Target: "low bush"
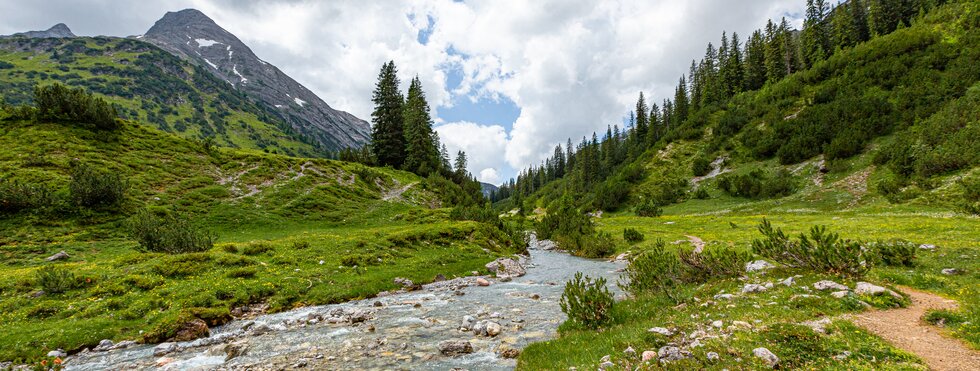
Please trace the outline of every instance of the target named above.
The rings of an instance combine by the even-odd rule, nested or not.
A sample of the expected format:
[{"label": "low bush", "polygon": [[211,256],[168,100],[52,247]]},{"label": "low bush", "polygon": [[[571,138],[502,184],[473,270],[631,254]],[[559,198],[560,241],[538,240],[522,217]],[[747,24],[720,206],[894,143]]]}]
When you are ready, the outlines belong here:
[{"label": "low bush", "polygon": [[450,214],[450,219],[463,221],[464,220],[475,221],[498,226],[502,225],[497,213],[488,204],[481,206],[472,205],[468,206],[457,206],[451,209]]},{"label": "low bush", "polygon": [[62,121],[79,123],[93,127],[100,130],[115,130],[122,127],[117,119],[118,115],[114,107],[102,98],[96,97],[81,88],[71,89],[58,83],[52,85],[35,87],[34,98],[37,108],[36,119],[40,121]]},{"label": "low bush", "polygon": [[658,203],[652,200],[646,200],[635,207],[634,211],[637,216],[644,217],[659,217],[662,213],[662,209]]},{"label": "low bush", "polygon": [[678,253],[679,258],[682,263],[680,279],[684,282],[693,283],[703,283],[711,279],[737,277],[744,273],[745,265],[750,261],[751,257],[750,253],[726,247],[720,247],[712,249],[706,249],[702,252],[682,251]]},{"label": "low bush", "polygon": [[173,254],[178,254],[207,251],[213,247],[215,237],[211,232],[195,226],[184,218],[170,214],[159,216],[145,210],[141,210],[131,218],[130,223],[131,236],[139,243],[138,250],[145,252],[159,252]]},{"label": "low bush", "polygon": [[641,242],[646,238],[643,234],[637,230],[633,228],[625,228],[623,232],[623,236],[624,240],[630,243],[636,243]]},{"label": "low bush", "polygon": [[0,180],[0,214],[12,214],[24,211],[39,211],[51,208],[57,204],[58,199],[53,189],[44,185],[30,184],[13,181],[4,180]]},{"label": "low bush", "polygon": [[36,271],[36,279],[38,284],[45,293],[62,293],[77,287],[78,282],[73,272],[69,269],[54,265],[50,265],[41,268]]},{"label": "low bush", "polygon": [[700,154],[695,157],[692,163],[692,169],[694,176],[700,177],[709,174],[712,169],[711,166],[711,161],[706,155]]},{"label": "low bush", "polygon": [[678,279],[681,269],[677,255],[665,251],[665,244],[662,240],[658,240],[653,247],[633,257],[626,268],[624,274],[626,280],[619,283],[622,289],[634,295],[645,293],[656,293],[663,294],[675,302],[679,301],[678,289],[681,283]]},{"label": "low bush", "polygon": [[791,267],[811,269],[817,272],[824,272],[851,277],[861,277],[871,268],[871,256],[864,251],[859,242],[841,239],[838,234],[829,232],[822,226],[815,226],[811,228],[809,235],[801,233],[796,242],[784,234],[781,229],[772,227],[768,220],[764,219],[758,229],[765,238],[753,240],[752,244],[753,252],[764,257]]},{"label": "low bush", "polygon": [[692,196],[694,199],[705,200],[710,198],[710,195],[703,185],[702,187],[698,187],[693,193]]},{"label": "low bush", "polygon": [[975,177],[971,179],[967,178],[961,179],[958,183],[963,190],[963,199],[961,204],[961,208],[964,212],[975,215],[980,215],[980,177]]},{"label": "low bush", "polygon": [[914,260],[918,246],[908,241],[902,240],[889,240],[887,241],[876,241],[865,244],[866,251],[872,254],[875,258],[875,262],[888,266],[899,267],[910,267],[914,266]]},{"label": "low bush", "polygon": [[257,269],[253,267],[242,267],[240,268],[236,268],[229,271],[225,274],[229,278],[253,278],[257,273]]},{"label": "low bush", "polygon": [[73,162],[71,169],[71,180],[69,186],[70,198],[78,205],[86,207],[111,206],[116,205],[123,199],[127,186],[126,181],[117,173],[104,169],[100,169],[85,163]]},{"label": "low bush", "polygon": [[260,242],[254,242],[245,246],[241,249],[241,253],[248,256],[260,255],[273,250],[272,246],[266,243]]},{"label": "low bush", "polygon": [[756,199],[782,197],[790,195],[795,192],[797,185],[796,179],[785,169],[780,169],[770,174],[758,169],[746,174],[732,174],[720,177],[718,183],[718,188],[733,196]]},{"label": "low bush", "polygon": [[569,320],[591,329],[596,329],[611,321],[611,315],[615,301],[613,296],[606,286],[607,281],[601,277],[593,279],[578,272],[573,279],[567,282],[559,302],[561,310],[567,315]]}]

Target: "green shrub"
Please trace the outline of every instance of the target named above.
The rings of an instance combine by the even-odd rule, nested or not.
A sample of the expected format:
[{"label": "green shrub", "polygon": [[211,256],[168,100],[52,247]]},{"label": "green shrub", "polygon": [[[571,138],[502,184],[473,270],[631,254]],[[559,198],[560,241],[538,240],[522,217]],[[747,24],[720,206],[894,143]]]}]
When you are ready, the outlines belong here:
[{"label": "green shrub", "polygon": [[660,206],[657,202],[648,199],[636,206],[634,211],[637,216],[644,217],[657,217],[662,214],[662,210]]},{"label": "green shrub", "polygon": [[710,279],[737,277],[744,273],[745,265],[750,261],[751,257],[749,253],[726,247],[707,249],[699,253],[692,251],[681,251],[677,254],[682,263],[681,280],[685,282],[698,283],[706,282]]},{"label": "green shrub", "polygon": [[583,278],[583,273],[577,272],[573,279],[567,282],[559,302],[561,310],[567,315],[569,320],[591,329],[596,329],[610,322],[612,312],[615,302],[612,294],[606,286],[606,280],[601,277],[594,279],[587,276]]},{"label": "green shrub", "polygon": [[502,224],[498,215],[490,206],[488,203],[482,206],[483,207],[474,205],[466,206],[457,206],[451,209],[450,214],[450,219],[464,221],[465,220],[474,221],[491,224],[492,225],[500,225]]},{"label": "green shrub", "polygon": [[698,177],[707,175],[712,170],[711,165],[711,160],[705,155],[702,154],[695,157],[692,163],[692,169],[694,176],[698,176]]},{"label": "green shrub", "polygon": [[964,212],[975,215],[980,215],[980,177],[975,177],[971,179],[967,178],[961,179],[958,183],[963,190],[963,200],[961,204],[961,208]]},{"label": "green shrub", "polygon": [[594,226],[589,216],[579,210],[575,205],[570,195],[564,195],[549,206],[546,214],[537,224],[536,229],[538,237],[542,239],[557,239],[556,236],[576,237],[582,235],[592,235],[594,232]]},{"label": "green shrub", "polygon": [[266,243],[262,242],[254,242],[247,245],[241,249],[242,254],[249,256],[259,255],[273,250],[272,246]]},{"label": "green shrub", "polygon": [[869,255],[863,251],[860,243],[842,239],[835,233],[827,232],[826,227],[820,226],[815,226],[811,228],[809,236],[801,233],[798,239],[794,241],[783,233],[781,229],[772,227],[768,220],[764,219],[759,227],[759,231],[765,238],[752,241],[753,252],[764,257],[794,268],[805,268],[820,272],[824,272],[851,277],[861,277],[871,268],[871,260]]},{"label": "green shrub", "polygon": [[53,189],[45,185],[29,184],[14,181],[4,180],[0,180],[0,214],[12,214],[23,211],[39,211],[51,208],[57,204],[57,198]]},{"label": "green shrub", "polygon": [[745,174],[731,174],[720,177],[718,183],[719,188],[733,196],[755,199],[781,197],[790,195],[794,193],[796,189],[797,183],[795,179],[789,172],[784,169],[780,169],[771,174],[769,174],[761,170],[756,169],[749,173]]},{"label": "green shrub", "polygon": [[642,241],[646,238],[642,233],[637,230],[633,228],[625,228],[623,232],[623,236],[624,240],[630,243],[637,243]]},{"label": "green shrub", "polygon": [[705,200],[710,198],[710,195],[703,185],[702,187],[698,187],[693,193],[693,198],[701,200]]},{"label": "green shrub", "polygon": [[71,198],[77,205],[87,207],[110,206],[118,204],[123,198],[126,190],[127,184],[118,173],[96,168],[85,163],[73,162],[71,170],[71,180],[69,186]]},{"label": "green shrub", "polygon": [[675,302],[679,300],[678,288],[681,283],[678,279],[681,269],[677,256],[666,251],[665,244],[662,240],[658,240],[652,248],[632,257],[624,273],[626,281],[619,283],[620,287],[634,295],[645,293],[662,293]]},{"label": "green shrub", "polygon": [[185,219],[181,217],[169,214],[162,216],[158,216],[146,210],[141,210],[131,218],[130,223],[131,236],[139,243],[138,250],[145,252],[159,252],[173,254],[178,254],[207,251],[213,247],[215,237],[211,232],[195,226]]},{"label": "green shrub", "polygon": [[101,98],[95,97],[81,88],[70,89],[58,83],[46,86],[36,86],[34,92],[34,98],[37,108],[36,119],[40,121],[61,121],[79,123],[101,130],[118,130],[121,126],[117,119],[118,115],[114,107]]},{"label": "green shrub", "polygon": [[55,265],[49,265],[41,268],[36,271],[36,279],[38,284],[42,290],[48,293],[62,293],[77,287],[78,282],[75,275],[71,270]]},{"label": "green shrub", "polygon": [[292,248],[296,250],[307,249],[311,247],[311,244],[307,241],[297,241],[292,243]]},{"label": "green shrub", "polygon": [[773,346],[773,351],[779,354],[781,368],[794,369],[803,367],[810,362],[831,356],[830,352],[825,347],[823,339],[809,327],[803,325],[783,323],[779,323],[770,326],[762,331],[762,338],[767,340]]},{"label": "green shrub", "polygon": [[226,277],[231,278],[253,278],[257,273],[257,269],[253,267],[243,267],[237,268],[231,270],[226,273]]},{"label": "green shrub", "polygon": [[883,264],[887,266],[902,267],[900,266],[910,267],[914,266],[914,261],[916,253],[918,249],[917,245],[905,240],[889,240],[887,241],[877,241],[864,244],[867,251],[875,256],[875,262]]}]

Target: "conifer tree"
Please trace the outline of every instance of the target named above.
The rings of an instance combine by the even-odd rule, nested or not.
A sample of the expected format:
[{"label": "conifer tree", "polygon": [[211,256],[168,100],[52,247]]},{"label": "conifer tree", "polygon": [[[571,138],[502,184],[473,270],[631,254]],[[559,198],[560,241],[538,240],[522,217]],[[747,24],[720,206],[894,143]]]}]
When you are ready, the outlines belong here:
[{"label": "conifer tree", "polygon": [[403,114],[406,148],[406,157],[403,165],[403,169],[425,176],[439,169],[441,160],[437,142],[438,138],[432,129],[432,122],[429,108],[419,79],[417,75],[412,81],[409,88]]},{"label": "conifer tree", "polygon": [[772,83],[781,80],[786,74],[786,70],[784,45],[782,34],[777,26],[771,20],[767,23],[766,30],[766,47],[765,54],[767,77],[768,82]]},{"label": "conifer tree", "polygon": [[726,97],[731,97],[743,90],[744,78],[744,72],[743,68],[741,47],[737,33],[732,33],[731,42],[728,46],[728,54],[724,60],[721,72],[723,84],[725,89],[724,93]]},{"label": "conifer tree", "polygon": [[807,5],[806,18],[804,22],[804,26],[800,36],[800,48],[802,56],[803,65],[807,68],[824,59],[830,54],[829,45],[829,37],[825,26],[824,19],[827,10],[825,0],[807,0]]},{"label": "conifer tree", "polygon": [[678,125],[687,119],[689,113],[688,106],[688,101],[686,89],[686,83],[683,74],[680,78],[678,85],[675,91],[674,104],[674,114],[672,118],[675,125]]},{"label": "conifer tree", "polygon": [[855,43],[864,42],[870,40],[870,32],[868,26],[868,10],[865,1],[859,0],[850,0],[847,5],[851,14],[851,19],[854,24],[852,28],[854,32],[853,39]]},{"label": "conifer tree", "polygon": [[373,127],[372,134],[372,147],[377,163],[382,166],[389,166],[400,168],[405,158],[405,138],[403,118],[403,109],[404,101],[399,89],[396,66],[392,60],[382,66],[374,92],[372,100],[375,106],[372,116]]},{"label": "conifer tree", "polygon": [[850,6],[838,6],[831,14],[830,22],[832,39],[835,50],[847,48],[856,44],[857,30],[854,29],[855,24]]},{"label": "conifer tree", "polygon": [[689,70],[689,74],[687,80],[689,85],[688,89],[689,99],[689,109],[691,112],[695,112],[699,110],[702,99],[701,92],[701,78],[698,66],[695,60],[692,60]]},{"label": "conifer tree", "polygon": [[635,111],[636,113],[636,137],[641,139],[636,142],[639,143],[643,143],[642,139],[646,137],[647,132],[648,128],[648,118],[647,114],[648,110],[644,97],[643,92],[641,91],[637,102]]},{"label": "conifer tree", "polygon": [[460,150],[457,154],[455,161],[455,173],[460,177],[464,177],[468,175],[467,166],[467,157],[464,151]]},{"label": "conifer tree", "polygon": [[749,37],[745,45],[744,72],[745,70],[745,89],[750,91],[759,89],[765,84],[766,78],[766,45],[761,31],[757,30]]},{"label": "conifer tree", "polygon": [[783,52],[783,63],[785,70],[785,74],[788,75],[801,70],[804,67],[801,61],[799,44],[798,39],[791,30],[787,19],[783,16],[778,31],[780,35],[780,39],[783,44],[782,48]]},{"label": "conifer tree", "polygon": [[441,147],[440,155],[442,167],[446,171],[452,171],[452,165],[450,161],[450,157],[448,149],[445,144],[442,144]]}]

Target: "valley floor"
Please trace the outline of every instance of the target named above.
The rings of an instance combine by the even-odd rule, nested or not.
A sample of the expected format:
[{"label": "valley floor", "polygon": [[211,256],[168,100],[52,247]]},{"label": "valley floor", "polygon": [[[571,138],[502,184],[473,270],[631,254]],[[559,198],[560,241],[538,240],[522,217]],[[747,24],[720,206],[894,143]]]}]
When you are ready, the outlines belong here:
[{"label": "valley floor", "polygon": [[[779,358],[780,367],[815,369],[920,369],[926,366],[944,369],[934,362],[940,351],[928,355],[921,347],[910,348],[867,319],[881,314],[912,312],[869,312],[861,301],[886,309],[935,294],[957,301],[959,309],[924,309],[914,305],[902,311],[916,310],[907,329],[927,327],[944,339],[960,345],[972,359],[958,360],[968,365],[980,358],[980,260],[980,219],[943,211],[928,212],[870,206],[840,211],[796,208],[792,205],[724,204],[716,201],[690,201],[666,208],[664,217],[642,218],[627,214],[606,214],[596,220],[597,229],[621,237],[625,228],[635,228],[646,236],[646,240],[628,249],[635,253],[649,247],[661,238],[670,249],[691,249],[702,240],[707,251],[714,246],[731,246],[748,250],[753,239],[761,238],[756,226],[765,218],[791,236],[808,231],[812,226],[822,225],[848,239],[866,241],[904,239],[919,244],[914,267],[875,267],[864,279],[846,280],[835,276],[782,268],[753,272],[736,279],[712,280],[705,284],[686,288],[680,306],[662,296],[635,297],[617,304],[615,324],[598,332],[565,325],[557,340],[530,345],[521,356],[520,369],[562,369],[572,366],[589,370],[609,361],[606,367],[637,367],[645,351],[652,351],[652,359],[671,369],[765,368],[767,364],[752,351],[764,346]],[[850,293],[839,298],[814,288],[816,281],[831,280],[854,289],[858,281],[867,281],[905,294],[901,300]],[[764,285],[760,293],[743,291],[748,284]]]}]

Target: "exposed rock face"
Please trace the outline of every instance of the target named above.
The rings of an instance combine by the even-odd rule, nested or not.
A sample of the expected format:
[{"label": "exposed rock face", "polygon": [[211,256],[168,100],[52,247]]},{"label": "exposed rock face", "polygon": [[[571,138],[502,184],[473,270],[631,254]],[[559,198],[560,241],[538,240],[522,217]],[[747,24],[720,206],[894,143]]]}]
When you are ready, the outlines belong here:
[{"label": "exposed rock face", "polygon": [[485,265],[488,270],[496,273],[497,278],[510,278],[522,276],[526,274],[526,270],[522,264],[517,259],[509,258],[499,258]]},{"label": "exposed rock face", "polygon": [[274,66],[258,58],[250,49],[235,36],[222,28],[201,12],[193,9],[186,9],[178,12],[169,12],[140,38],[199,66],[244,92],[270,112],[285,120],[296,130],[322,144],[326,149],[335,150],[351,147],[361,147],[370,140],[370,124],[346,112],[333,109],[313,93]]},{"label": "exposed rock face", "polygon": [[71,38],[76,36],[65,24],[59,23],[48,29],[43,31],[30,31],[21,33],[17,33],[9,36],[2,36],[5,37],[15,37],[38,38]]}]

